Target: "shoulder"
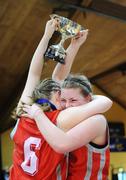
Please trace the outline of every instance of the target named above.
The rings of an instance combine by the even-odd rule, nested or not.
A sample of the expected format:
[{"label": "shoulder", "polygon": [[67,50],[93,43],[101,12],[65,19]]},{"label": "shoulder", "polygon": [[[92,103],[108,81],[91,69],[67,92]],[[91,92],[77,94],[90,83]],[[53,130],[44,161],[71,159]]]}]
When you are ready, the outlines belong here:
[{"label": "shoulder", "polygon": [[105,126],[106,128],[107,122],[107,121],[104,115],[100,114],[95,114],[97,115],[91,116],[93,117],[92,122],[93,120],[96,124],[104,127]]},{"label": "shoulder", "polygon": [[95,135],[95,137],[102,136],[100,135],[104,134],[105,131],[106,133],[106,129],[107,123],[106,118],[103,116],[105,115],[97,114],[95,115],[94,115],[90,117],[83,122],[83,124],[86,129],[86,130]]}]

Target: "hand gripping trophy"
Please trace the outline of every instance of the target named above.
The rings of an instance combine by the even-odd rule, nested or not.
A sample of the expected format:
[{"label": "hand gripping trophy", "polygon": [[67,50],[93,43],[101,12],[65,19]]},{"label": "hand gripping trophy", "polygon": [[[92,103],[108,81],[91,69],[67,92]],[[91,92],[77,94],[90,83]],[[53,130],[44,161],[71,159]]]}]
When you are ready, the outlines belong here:
[{"label": "hand gripping trophy", "polygon": [[58,45],[53,45],[49,46],[49,47],[46,52],[45,54],[45,58],[46,57],[53,60],[57,61],[63,64],[65,64],[65,61],[64,61],[66,54],[66,52],[63,46],[65,40],[69,38],[71,38],[77,35],[79,32],[84,30],[84,28],[80,25],[75,22],[70,20],[67,18],[54,14],[50,15],[51,18],[58,18],[60,23],[60,28],[59,26],[58,30],[61,34],[61,40]]}]

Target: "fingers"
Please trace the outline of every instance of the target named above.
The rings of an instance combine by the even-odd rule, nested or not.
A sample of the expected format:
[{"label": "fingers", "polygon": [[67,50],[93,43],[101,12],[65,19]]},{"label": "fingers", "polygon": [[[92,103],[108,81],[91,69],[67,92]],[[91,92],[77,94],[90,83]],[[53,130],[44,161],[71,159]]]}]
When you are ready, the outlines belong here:
[{"label": "fingers", "polygon": [[57,18],[53,19],[53,20],[52,24],[56,31],[60,28],[60,23],[58,18]]},{"label": "fingers", "polygon": [[58,30],[60,26],[60,22],[58,18],[54,18],[56,19],[52,19],[47,22],[47,26],[48,25],[52,28],[57,31]]},{"label": "fingers", "polygon": [[33,118],[34,119],[36,115],[37,114],[41,112],[42,114],[42,109],[36,104],[31,105],[33,106],[27,105],[25,104],[23,107],[23,116]]},{"label": "fingers", "polygon": [[88,34],[89,30],[87,29],[79,32],[80,37]]},{"label": "fingers", "polygon": [[79,32],[78,33],[73,39],[78,39],[82,37],[84,37],[88,35],[88,29],[84,30]]},{"label": "fingers", "polygon": [[21,113],[20,116],[27,117],[32,119],[34,114],[36,110],[36,109],[40,108],[35,104],[31,105],[33,106],[25,104],[23,105],[22,105],[20,109],[21,109]]},{"label": "fingers", "polygon": [[86,30],[81,30],[80,33],[84,33],[89,32],[89,29],[84,29]]},{"label": "fingers", "polygon": [[23,104],[23,108],[28,108],[32,106],[30,105],[25,104],[24,106]]},{"label": "fingers", "polygon": [[22,108],[24,113],[30,113],[31,107],[33,106],[28,105],[24,105],[23,108]]},{"label": "fingers", "polygon": [[27,108],[23,107],[23,111],[28,113],[29,112],[29,108]]}]

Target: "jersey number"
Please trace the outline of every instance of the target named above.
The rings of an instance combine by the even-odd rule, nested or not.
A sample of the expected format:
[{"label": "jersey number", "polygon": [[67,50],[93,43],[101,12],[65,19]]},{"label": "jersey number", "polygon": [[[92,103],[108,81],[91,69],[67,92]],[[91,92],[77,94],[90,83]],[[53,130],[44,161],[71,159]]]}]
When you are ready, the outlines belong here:
[{"label": "jersey number", "polygon": [[33,176],[37,171],[38,169],[38,162],[39,160],[35,153],[35,151],[40,149],[41,143],[41,139],[39,138],[31,137],[27,139],[26,139],[24,143],[24,160],[21,165],[22,169],[29,174]]}]

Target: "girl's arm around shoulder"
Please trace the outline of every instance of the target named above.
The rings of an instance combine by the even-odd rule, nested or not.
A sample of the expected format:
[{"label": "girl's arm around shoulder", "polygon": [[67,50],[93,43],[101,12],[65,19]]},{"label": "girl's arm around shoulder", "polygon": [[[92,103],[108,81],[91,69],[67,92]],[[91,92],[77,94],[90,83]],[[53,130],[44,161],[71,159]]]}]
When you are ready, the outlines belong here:
[{"label": "girl's arm around shoulder", "polygon": [[95,138],[101,137],[106,131],[106,121],[103,115],[95,115],[91,117],[82,122],[67,132],[64,132],[53,124],[49,124],[52,122],[47,122],[47,119],[45,119],[43,123],[40,120],[40,119],[36,121],[38,127],[47,141],[54,150],[59,153],[63,153],[70,152],[79,148],[89,143],[90,142],[95,140]]},{"label": "girl's arm around shoulder", "polygon": [[104,113],[105,112],[110,109],[110,108],[112,105],[112,101],[108,98],[104,96],[99,95],[95,95],[94,97],[93,95],[93,100],[88,103],[85,104],[80,106],[75,107],[71,107],[64,110],[60,113],[57,119],[57,123],[58,127],[59,127],[65,131],[67,131],[75,126],[79,123],[96,114]]},{"label": "girl's arm around shoulder", "polygon": [[34,105],[31,106],[25,105],[23,109],[24,111],[28,113],[23,115],[31,118],[34,119],[35,119],[37,125],[40,131],[43,135],[46,140],[55,151],[61,153],[69,152],[81,147],[81,146],[85,145],[90,142],[96,138],[102,136],[104,132],[105,134],[106,128],[106,121],[103,115],[95,115],[86,119],[86,120],[82,122],[67,132],[65,132],[53,124],[42,111],[38,106]]}]

